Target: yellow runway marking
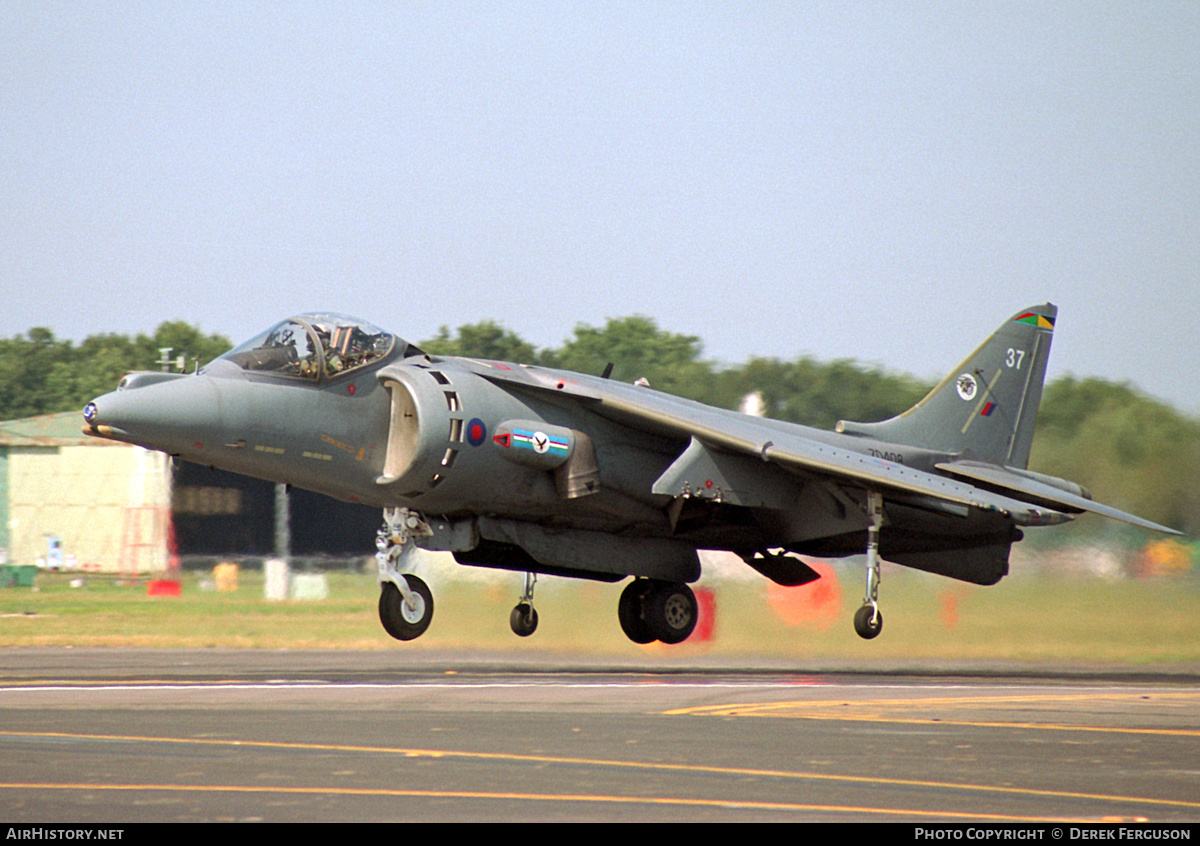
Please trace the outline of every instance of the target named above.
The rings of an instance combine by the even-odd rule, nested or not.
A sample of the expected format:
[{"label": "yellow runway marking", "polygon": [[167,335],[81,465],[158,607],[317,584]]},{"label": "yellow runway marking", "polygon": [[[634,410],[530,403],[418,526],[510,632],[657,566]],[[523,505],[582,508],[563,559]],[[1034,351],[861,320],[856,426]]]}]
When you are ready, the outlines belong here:
[{"label": "yellow runway marking", "polygon": [[[597,794],[552,794],[497,792],[418,790],[383,788],[335,788],[231,785],[161,784],[27,783],[0,783],[0,789],[125,791],[171,791],[201,793],[232,793],[409,797],[414,798],[454,798],[484,800],[611,803],[667,806],[708,807],[749,810],[773,810],[797,812],[847,813],[973,820],[988,820],[1012,822],[1065,822],[1071,820],[1054,817],[1027,817],[1011,815],[850,806],[736,800],[617,796]],[[1077,822],[1096,822],[1096,820],[1084,819]]]},{"label": "yellow runway marking", "polygon": [[[1200,802],[1051,790],[865,776],[837,775],[812,772],[681,764],[655,763],[614,759],[601,759],[361,745],[116,735],[0,730],[0,738],[52,738],[91,741],[135,742],[205,746],[388,754],[414,758],[489,760],[516,763],[550,764],[616,768],[683,774],[723,775],[834,783],[912,787],[987,794],[1079,800],[1200,809]],[[936,815],[1023,820],[1043,818],[1006,817],[924,810],[883,809],[724,800],[647,799],[634,797],[592,797],[586,801],[619,801],[638,803],[702,804],[726,807],[749,807],[889,814]],[[345,791],[361,795],[459,796],[521,797],[563,800],[565,796],[533,794],[500,794],[335,788],[231,787],[140,785],[85,785],[78,788],[125,790],[141,789],[301,791],[323,793]],[[20,783],[0,784],[0,789],[17,789],[36,786]]]},{"label": "yellow runway marking", "polygon": [[931,716],[903,716],[915,712],[924,714],[949,709],[1001,710],[1021,706],[1027,713],[1040,705],[1058,705],[1071,702],[1081,702],[1095,705],[1136,701],[1176,708],[1195,708],[1200,702],[1200,692],[1112,693],[1093,692],[1082,694],[1050,694],[907,698],[849,701],[844,699],[824,700],[800,700],[760,703],[736,703],[675,709],[663,713],[670,715],[769,717],[826,721],[831,720],[904,724],[1006,728],[1053,731],[1093,732],[1178,737],[1200,737],[1199,729],[1165,729],[1024,721],[948,719]]}]

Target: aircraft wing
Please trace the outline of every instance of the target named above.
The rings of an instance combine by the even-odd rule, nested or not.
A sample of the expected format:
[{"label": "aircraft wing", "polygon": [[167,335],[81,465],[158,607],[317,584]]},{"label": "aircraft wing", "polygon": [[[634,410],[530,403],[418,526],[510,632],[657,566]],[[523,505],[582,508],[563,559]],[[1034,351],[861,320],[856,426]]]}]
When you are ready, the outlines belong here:
[{"label": "aircraft wing", "polygon": [[[709,449],[753,457],[801,475],[815,475],[876,490],[929,498],[944,504],[1001,512],[1021,526],[1053,525],[1072,519],[1060,510],[1021,500],[1018,488],[1012,496],[980,488],[968,482],[915,469],[808,437],[801,427],[711,407],[646,388],[584,375],[522,366],[506,367],[473,362],[475,372],[495,382],[543,393],[571,397],[591,407],[593,411],[627,425],[666,436],[697,440]],[[1098,504],[1088,501],[1089,509],[1143,526],[1173,531],[1112,509],[1097,511]],[[655,492],[667,493],[656,485]]]}]

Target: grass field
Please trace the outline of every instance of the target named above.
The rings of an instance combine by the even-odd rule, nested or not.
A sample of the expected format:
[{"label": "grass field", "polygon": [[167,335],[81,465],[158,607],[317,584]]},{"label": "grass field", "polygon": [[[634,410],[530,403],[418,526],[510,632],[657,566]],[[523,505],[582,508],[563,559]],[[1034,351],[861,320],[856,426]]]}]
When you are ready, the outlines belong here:
[{"label": "grass field", "polygon": [[[675,647],[633,645],[623,636],[615,616],[621,586],[543,578],[536,593],[541,628],[530,639],[518,639],[508,629],[508,613],[521,591],[521,574],[496,574],[481,582],[429,577],[437,605],[431,629],[418,641],[399,645],[382,631],[376,613],[378,590],[373,573],[329,572],[329,598],[315,601],[266,601],[260,572],[242,571],[238,591],[212,590],[210,574],[186,573],[179,597],[149,597],[145,584],[126,584],[110,577],[40,573],[35,586],[0,589],[0,646],[116,646],[252,648],[521,650],[620,656],[646,655],[792,658],[810,662],[915,661],[1066,662],[1136,666],[1200,666],[1200,581],[1191,576],[1110,581],[1093,578],[1010,577],[995,587],[981,588],[905,570],[886,573],[881,598],[886,621],[880,638],[866,643],[854,635],[850,619],[862,596],[858,569],[849,569],[807,587],[784,592],[762,579],[701,583],[699,589],[712,592],[712,638]],[[71,587],[72,578],[83,578],[83,586]]]}]

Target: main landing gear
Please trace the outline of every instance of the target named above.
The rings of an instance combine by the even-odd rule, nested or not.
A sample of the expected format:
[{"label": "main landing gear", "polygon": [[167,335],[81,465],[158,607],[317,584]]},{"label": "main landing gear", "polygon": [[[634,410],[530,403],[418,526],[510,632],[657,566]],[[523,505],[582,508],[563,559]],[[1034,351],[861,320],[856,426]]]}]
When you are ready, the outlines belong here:
[{"label": "main landing gear", "polygon": [[676,644],[686,640],[692,633],[698,620],[698,607],[694,592],[685,584],[637,578],[623,589],[618,606],[618,618],[623,631],[633,643],[644,644],[657,640],[667,644]]},{"label": "main landing gear", "polygon": [[[677,644],[687,639],[695,628],[698,617],[698,606],[693,592],[686,584],[657,581],[638,577],[626,587],[621,595],[618,607],[619,622],[626,635],[635,643],[644,644],[657,640],[669,644]],[[510,614],[510,625],[514,633],[523,638],[533,634],[538,624],[538,614],[533,605],[533,596],[536,574],[527,572],[524,593]]]},{"label": "main landing gear", "polygon": [[[381,623],[389,635],[401,641],[414,640],[429,628],[435,604],[430,590],[423,580],[411,573],[416,545],[414,537],[433,535],[433,530],[420,514],[405,508],[387,508],[383,510],[385,526],[378,531],[376,556],[381,593],[378,606]],[[658,641],[668,644],[679,644],[692,634],[698,620],[698,605],[694,594],[687,584],[636,577],[622,592],[618,607],[618,618],[623,631],[635,643],[643,644]],[[536,573],[526,573],[524,592],[510,614],[510,626],[516,635],[527,638],[537,630],[538,615],[533,603]]]},{"label": "main landing gear", "polygon": [[856,633],[864,639],[873,639],[881,632],[883,621],[877,600],[880,577],[880,568],[878,551],[879,541],[879,533],[883,519],[882,496],[875,492],[868,492],[867,513],[871,523],[868,529],[866,590],[863,606],[854,615],[854,625]]},{"label": "main landing gear", "polygon": [[427,585],[417,576],[400,572],[411,566],[415,544],[413,536],[433,534],[427,523],[415,512],[402,508],[384,508],[385,526],[379,530],[376,542],[381,594],[379,602],[379,617],[386,632],[394,638],[405,641],[412,640],[424,633],[431,622],[434,606],[432,595]]}]

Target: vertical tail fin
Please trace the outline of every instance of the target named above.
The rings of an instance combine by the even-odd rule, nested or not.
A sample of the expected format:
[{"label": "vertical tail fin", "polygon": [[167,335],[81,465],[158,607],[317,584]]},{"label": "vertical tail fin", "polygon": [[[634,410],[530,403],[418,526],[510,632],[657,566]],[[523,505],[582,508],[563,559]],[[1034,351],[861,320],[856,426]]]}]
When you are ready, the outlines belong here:
[{"label": "vertical tail fin", "polygon": [[1027,467],[1037,411],[1041,397],[1057,310],[1054,305],[1047,303],[1017,312],[914,407],[893,419],[876,423],[839,422],[837,430],[846,434],[863,435],[883,441],[960,454],[965,457],[1021,468]]}]

